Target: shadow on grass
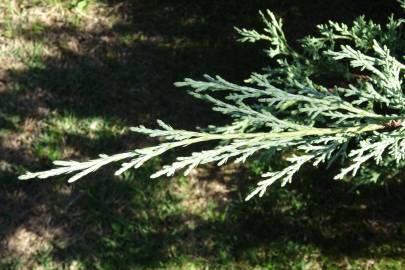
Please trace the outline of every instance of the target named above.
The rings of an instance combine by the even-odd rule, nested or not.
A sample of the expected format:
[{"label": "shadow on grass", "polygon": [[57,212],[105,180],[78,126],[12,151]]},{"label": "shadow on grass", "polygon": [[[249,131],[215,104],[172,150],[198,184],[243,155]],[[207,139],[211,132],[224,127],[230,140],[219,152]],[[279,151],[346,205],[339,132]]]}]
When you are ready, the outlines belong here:
[{"label": "shadow on grass", "polygon": [[167,179],[151,180],[146,177],[155,169],[153,165],[119,179],[110,179],[102,177],[90,178],[71,187],[59,182],[37,182],[2,185],[1,200],[2,233],[12,233],[17,229],[24,228],[39,235],[54,228],[59,228],[50,240],[52,247],[47,254],[54,262],[67,263],[78,260],[87,268],[99,267],[103,269],[129,269],[163,267],[170,265],[180,265],[188,261],[213,266],[237,265],[241,266],[268,265],[287,269],[291,263],[295,265],[309,256],[327,257],[324,267],[334,264],[339,265],[347,258],[402,259],[404,255],[405,226],[404,199],[405,186],[402,182],[383,186],[361,186],[354,189],[352,184],[327,180],[329,178],[298,180],[286,188],[273,187],[264,198],[246,203],[241,199],[251,186],[252,175],[239,173],[226,183],[230,191],[227,202],[208,207],[201,213],[191,213],[183,203],[188,194],[181,194],[176,190],[188,180],[178,179],[174,182]]},{"label": "shadow on grass", "polygon": [[17,114],[23,117],[35,116],[37,107],[41,106],[61,112],[66,111],[79,117],[100,116],[116,117],[132,123],[149,123],[160,117],[183,127],[193,127],[197,124],[202,125],[219,121],[218,117],[208,112],[207,108],[190,97],[183,91],[173,87],[173,82],[181,80],[187,76],[199,78],[203,73],[219,74],[232,81],[240,81],[248,76],[251,71],[258,70],[269,63],[261,51],[263,44],[253,46],[248,44],[242,45],[236,42],[233,26],[262,27],[256,10],[270,8],[285,19],[287,35],[294,40],[314,31],[316,24],[325,22],[329,19],[348,22],[363,12],[370,18],[383,22],[391,12],[398,8],[394,1],[328,1],[314,1],[307,3],[300,1],[250,1],[242,3],[231,1],[216,2],[212,1],[191,2],[187,1],[103,1],[112,4],[122,3],[116,11],[119,19],[111,28],[105,29],[96,25],[91,29],[84,30],[72,25],[45,26],[39,31],[32,32],[30,28],[21,30],[18,34],[20,38],[57,48],[59,52],[58,56],[32,57],[26,70],[8,70],[7,80],[11,88],[16,86],[23,91],[18,92],[2,91],[0,97],[2,109],[9,114]]},{"label": "shadow on grass", "polygon": [[[224,207],[215,209],[211,214],[193,216],[182,209],[174,209],[177,198],[162,187],[168,184],[156,184],[158,189],[149,194],[147,185],[152,184],[147,181],[140,191],[126,187],[110,198],[108,185],[89,188],[90,192],[106,201],[115,201],[102,206],[97,199],[91,211],[95,210],[101,214],[91,220],[92,228],[103,223],[106,229],[103,234],[90,240],[100,243],[86,248],[83,259],[90,255],[102,260],[102,264],[115,268],[124,265],[129,268],[139,266],[148,267],[165,265],[169,262],[178,262],[185,258],[200,260],[209,265],[216,266],[231,264],[265,265],[271,263],[285,268],[290,261],[298,262],[313,252],[329,258],[330,262],[340,262],[344,257],[357,258],[392,258],[401,259],[404,255],[404,226],[403,193],[405,188],[404,184],[395,184],[388,187],[375,186],[356,189],[357,194],[351,190],[354,186],[325,180],[313,180],[313,185],[307,183],[299,183],[284,190],[275,187],[264,200],[246,203],[238,199],[239,191],[246,195],[246,190],[238,181],[243,181],[243,176],[238,177],[233,184],[238,191],[231,194],[232,199]],[[54,253],[63,260],[64,252],[78,249],[86,245],[67,245],[61,253]],[[120,208],[129,198],[133,198],[132,204]],[[85,198],[81,203],[87,204]]]},{"label": "shadow on grass", "polygon": [[[284,189],[274,188],[265,199],[259,202],[244,203],[239,197],[247,193],[248,175],[235,176],[232,186],[229,203],[200,215],[188,212],[181,203],[181,195],[176,193],[174,184],[166,180],[150,181],[147,176],[152,166],[121,180],[108,179],[102,175],[70,186],[60,182],[16,182],[15,170],[1,169],[0,176],[0,236],[5,239],[24,227],[43,235],[42,229],[62,228],[51,241],[53,246],[50,256],[57,261],[82,260],[89,269],[97,264],[114,269],[126,269],[137,266],[157,266],[173,261],[196,258],[204,263],[222,264],[247,261],[253,264],[265,264],[273,259],[283,265],[290,256],[304,257],[304,246],[312,246],[328,256],[375,257],[402,257],[404,216],[402,196],[405,186],[401,184],[391,185],[389,193],[382,187],[359,188],[360,194],[353,194],[351,185],[324,180],[307,180]],[[103,1],[110,5],[123,4],[116,9],[120,20],[109,29],[82,30],[73,26],[47,27],[40,32],[22,31],[20,38],[54,46],[58,49],[60,55],[33,59],[25,70],[7,70],[7,85],[20,91],[0,91],[1,113],[20,118],[45,119],[52,112],[67,113],[81,119],[97,116],[122,121],[126,124],[152,124],[157,117],[184,129],[224,121],[221,117],[210,112],[207,106],[189,97],[183,91],[173,88],[172,83],[186,76],[199,78],[203,73],[220,74],[231,81],[240,81],[254,70],[258,70],[269,63],[260,51],[261,45],[240,45],[234,41],[233,25],[251,27],[259,25],[256,10],[270,8],[285,19],[288,37],[295,39],[313,31],[315,25],[331,19],[346,22],[363,13],[378,21],[384,21],[388,14],[396,12],[397,4],[386,1],[281,1]],[[83,150],[83,155],[90,156],[107,150],[112,153],[121,150],[127,143],[120,144],[116,138],[106,136],[93,140],[66,134],[67,143]],[[22,157],[18,149],[6,149],[15,158],[6,160],[14,165],[31,166],[40,158],[34,154]],[[1,129],[15,129],[13,122],[0,115]],[[383,245],[392,245],[396,249],[378,250]],[[291,243],[291,250],[285,251],[286,243]],[[38,108],[46,108],[45,117]],[[47,160],[33,167],[49,164]],[[5,244],[1,250],[11,249]]]}]

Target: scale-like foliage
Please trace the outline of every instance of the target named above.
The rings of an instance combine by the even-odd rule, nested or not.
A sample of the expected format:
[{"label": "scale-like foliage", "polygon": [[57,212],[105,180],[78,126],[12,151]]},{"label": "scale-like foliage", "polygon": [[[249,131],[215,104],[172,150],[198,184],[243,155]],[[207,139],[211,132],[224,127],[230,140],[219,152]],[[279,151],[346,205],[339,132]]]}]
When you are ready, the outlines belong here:
[{"label": "scale-like foliage", "polygon": [[[300,48],[296,49],[289,45],[282,29],[282,21],[271,12],[260,13],[265,25],[263,32],[236,28],[243,42],[265,41],[270,43],[266,53],[269,57],[276,60],[277,65],[274,69],[269,67],[258,73],[253,73],[244,85],[233,84],[218,76],[214,77],[206,75],[204,80],[186,79],[175,86],[191,89],[190,94],[213,104],[214,110],[232,117],[233,121],[229,125],[209,128],[199,131],[178,130],[158,120],[160,129],[151,129],[141,126],[131,130],[165,140],[159,145],[110,156],[102,155],[97,159],[84,162],[68,161],[55,161],[56,168],[48,171],[24,174],[20,179],[43,178],[64,174],[74,173],[68,182],[73,182],[107,164],[126,160],[116,174],[120,174],[131,168],[138,168],[151,159],[172,149],[210,141],[219,141],[215,148],[193,153],[189,156],[179,157],[171,164],[165,166],[151,177],[172,176],[177,170],[185,169],[185,175],[198,165],[214,162],[221,166],[229,161],[242,162],[260,155],[275,156],[278,152],[290,156],[285,159],[291,164],[281,170],[266,173],[246,200],[256,195],[262,196],[270,185],[278,181],[283,185],[290,182],[303,165],[309,163],[317,166],[323,162],[329,165],[338,160],[344,164],[336,179],[341,179],[353,176],[370,161],[386,166],[393,163],[400,165],[405,161],[405,99],[403,81],[405,66],[402,62],[405,42],[402,26],[403,20],[390,17],[384,26],[360,17],[350,26],[340,23],[330,22],[318,26],[319,36],[308,36],[299,41]],[[405,2],[399,1],[404,8]]]}]

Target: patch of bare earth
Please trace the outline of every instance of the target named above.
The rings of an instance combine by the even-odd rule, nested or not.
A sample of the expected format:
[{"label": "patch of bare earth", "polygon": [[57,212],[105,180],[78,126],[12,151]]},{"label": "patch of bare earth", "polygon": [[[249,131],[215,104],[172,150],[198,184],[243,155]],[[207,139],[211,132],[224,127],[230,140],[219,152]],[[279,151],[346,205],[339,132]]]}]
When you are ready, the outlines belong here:
[{"label": "patch of bare earth", "polygon": [[13,254],[13,256],[23,257],[23,258],[27,259],[31,257],[39,252],[52,248],[52,243],[54,239],[62,234],[62,229],[49,226],[43,218],[42,215],[34,219],[30,220],[31,225],[25,224],[16,229],[13,234],[9,236],[5,241],[5,245],[8,251]]},{"label": "patch of bare earth", "polygon": [[[25,211],[21,209],[16,209],[14,214],[15,224],[9,227],[7,231],[3,231],[4,237],[0,244],[1,244],[2,250],[0,258],[5,258],[9,257],[16,258],[24,265],[25,269],[34,269],[28,267],[34,267],[35,263],[35,255],[48,250],[52,249],[53,245],[65,234],[62,226],[54,226],[50,213],[50,207],[44,204],[40,204],[34,207],[30,206]],[[24,194],[20,194],[19,199],[28,203],[33,200],[25,198]],[[18,197],[18,194],[13,194],[17,197]]]},{"label": "patch of bare earth", "polygon": [[[67,50],[76,55],[92,55],[89,48],[94,51],[106,42],[99,35],[104,29],[109,29],[114,21],[119,19],[113,17],[114,10],[120,6],[110,6],[100,3],[91,3],[84,12],[74,7],[67,8],[66,2],[62,1],[51,4],[34,4],[30,1],[18,0],[11,1],[0,1],[0,94],[4,95],[4,100],[0,100],[1,112],[7,111],[7,106],[12,106],[11,112],[16,113],[23,117],[21,124],[15,131],[9,131],[4,135],[0,133],[0,145],[5,151],[0,152],[0,162],[5,163],[18,160],[20,164],[26,164],[31,157],[32,144],[40,133],[43,126],[42,122],[52,113],[48,105],[53,98],[51,93],[47,92],[43,89],[37,88],[16,92],[18,86],[14,80],[12,74],[24,73],[31,68],[26,62],[37,54],[41,62],[51,58],[60,65],[68,66],[70,59],[61,59]],[[97,63],[97,55],[93,55],[94,62]],[[6,100],[7,96],[13,104]],[[65,157],[72,151],[68,150]]]},{"label": "patch of bare earth", "polygon": [[[0,171],[14,171],[13,165],[25,165],[35,162],[32,151],[35,141],[41,133],[44,126],[43,122],[53,113],[47,104],[51,97],[42,89],[24,89],[28,91],[15,92],[17,86],[10,74],[17,73],[22,73],[30,68],[24,60],[31,58],[36,46],[41,42],[40,59],[58,59],[62,54],[62,49],[67,49],[77,55],[83,55],[87,53],[81,45],[83,40],[93,36],[84,36],[79,33],[94,33],[110,26],[111,20],[108,16],[110,11],[103,4],[95,4],[89,7],[85,13],[77,10],[68,10],[61,5],[47,6],[34,5],[29,1],[0,1],[0,96],[1,113],[15,113],[21,116],[17,128],[4,131],[0,126]],[[61,188],[55,196],[49,185],[43,185],[34,196],[29,196],[19,189],[7,191],[3,195],[14,199],[9,201],[5,198],[6,205],[2,205],[0,211],[0,260],[10,258],[17,258],[24,267],[18,269],[39,269],[34,255],[50,249],[67,237],[64,229],[66,225],[56,224],[52,219],[51,207],[59,201],[57,195],[68,197],[72,187]],[[78,31],[68,32],[72,27],[72,17],[80,20]],[[53,29],[53,32],[34,33],[35,25],[40,25],[44,29]],[[74,155],[72,151],[66,148],[65,158]],[[74,262],[67,269],[79,269],[78,264]],[[12,104],[5,97],[12,97]],[[6,220],[10,214],[12,220]]]},{"label": "patch of bare earth", "polygon": [[[9,74],[23,72],[30,68],[22,60],[30,58],[35,47],[41,42],[40,58],[54,62],[65,67],[71,65],[72,60],[65,56],[67,51],[76,56],[86,56],[86,60],[92,61],[96,65],[100,63],[98,56],[112,49],[115,57],[125,58],[126,54],[125,49],[114,51],[114,45],[119,44],[119,35],[113,31],[108,31],[116,19],[113,14],[117,14],[116,9],[126,8],[120,4],[108,7],[102,4],[92,4],[85,13],[74,10],[67,10],[60,5],[52,6],[44,6],[30,5],[30,1],[24,1],[25,5],[15,1],[14,11],[0,5],[0,29],[5,29],[11,25],[9,30],[0,33],[0,93],[16,97],[13,105],[21,108],[23,117],[16,131],[10,131],[0,135],[0,165],[9,166],[13,164],[28,164],[34,162],[33,145],[43,130],[43,122],[53,113],[47,104],[55,97],[39,88],[15,93],[15,83]],[[43,185],[37,195],[28,198],[24,193],[10,192],[9,196],[17,202],[10,203],[4,208],[13,213],[13,224],[6,229],[9,231],[0,231],[1,244],[0,258],[10,256],[19,257],[27,269],[37,269],[32,255],[51,248],[68,237],[72,239],[81,235],[66,235],[64,227],[70,224],[56,224],[52,219],[51,206],[58,203],[57,195],[53,196],[49,186]],[[229,200],[232,187],[231,181],[238,169],[234,164],[220,168],[213,168],[195,169],[188,178],[190,185],[177,185],[177,191],[183,198],[182,205],[189,215],[185,222],[197,223],[192,217],[200,217],[211,207],[221,208]],[[165,43],[160,36],[146,36],[141,33],[135,39],[141,41],[149,41],[155,43]],[[64,158],[74,156],[74,152],[67,149]],[[38,24],[44,29],[37,32],[31,30]],[[58,190],[58,194],[65,192],[69,195],[70,187],[65,190]],[[70,21],[74,17],[80,20],[79,24]],[[2,212],[0,208],[0,227],[2,222]],[[164,46],[173,46],[168,43]]]},{"label": "patch of bare earth", "polygon": [[189,175],[188,180],[190,184],[188,187],[178,186],[178,193],[185,197],[181,205],[191,214],[198,215],[205,212],[210,205],[215,205],[215,207],[222,207],[230,198],[230,193],[232,190],[232,181],[235,177],[235,175],[238,171],[238,166],[231,164],[220,168],[215,167],[209,168],[195,168]]}]

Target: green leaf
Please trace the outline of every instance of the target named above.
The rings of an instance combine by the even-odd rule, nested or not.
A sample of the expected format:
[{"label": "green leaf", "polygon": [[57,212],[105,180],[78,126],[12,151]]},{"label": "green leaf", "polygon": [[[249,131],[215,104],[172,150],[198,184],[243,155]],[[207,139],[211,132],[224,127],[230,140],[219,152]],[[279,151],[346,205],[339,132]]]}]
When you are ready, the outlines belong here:
[{"label": "green leaf", "polygon": [[80,11],[84,11],[87,7],[89,3],[89,1],[85,0],[81,0],[83,1],[79,1],[76,6],[76,10],[77,9]]}]

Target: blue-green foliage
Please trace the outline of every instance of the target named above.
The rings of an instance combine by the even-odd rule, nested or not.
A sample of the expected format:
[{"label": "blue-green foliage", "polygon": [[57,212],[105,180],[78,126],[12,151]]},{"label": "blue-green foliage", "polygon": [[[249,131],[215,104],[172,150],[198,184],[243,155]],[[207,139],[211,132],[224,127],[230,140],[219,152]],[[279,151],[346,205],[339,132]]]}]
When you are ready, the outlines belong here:
[{"label": "blue-green foliage", "polygon": [[[401,166],[405,159],[405,129],[403,123],[405,108],[403,81],[405,67],[401,53],[404,47],[403,20],[390,17],[384,26],[360,17],[350,26],[342,23],[330,22],[318,26],[319,35],[306,37],[300,40],[298,48],[289,44],[284,33],[282,20],[269,11],[260,14],[265,26],[262,31],[236,28],[242,42],[252,42],[263,41],[269,44],[265,52],[277,65],[252,74],[243,85],[234,84],[218,76],[206,76],[202,81],[187,79],[175,85],[191,89],[190,94],[213,104],[214,110],[230,116],[234,120],[227,126],[211,126],[204,130],[196,131],[177,130],[158,120],[160,129],[151,129],[141,126],[131,130],[153,137],[159,137],[165,141],[155,146],[110,156],[102,155],[97,159],[84,162],[68,161],[55,161],[57,168],[47,171],[23,175],[20,179],[44,178],[67,173],[75,173],[68,181],[72,182],[110,163],[126,160],[116,174],[120,174],[129,169],[140,167],[147,161],[172,149],[209,141],[219,141],[218,147],[193,153],[189,156],[179,157],[171,164],[165,166],[151,177],[172,176],[177,170],[185,169],[185,175],[198,165],[214,162],[221,166],[229,161],[240,162],[263,155],[274,157],[281,152],[290,164],[280,171],[271,171],[263,174],[263,179],[246,199],[257,195],[262,196],[270,185],[278,181],[283,185],[289,183],[304,164],[318,165],[325,162],[328,166],[337,161],[342,162],[342,168],[335,178],[344,179],[352,177],[370,162],[387,166]],[[399,1],[404,8],[405,2]]]}]

